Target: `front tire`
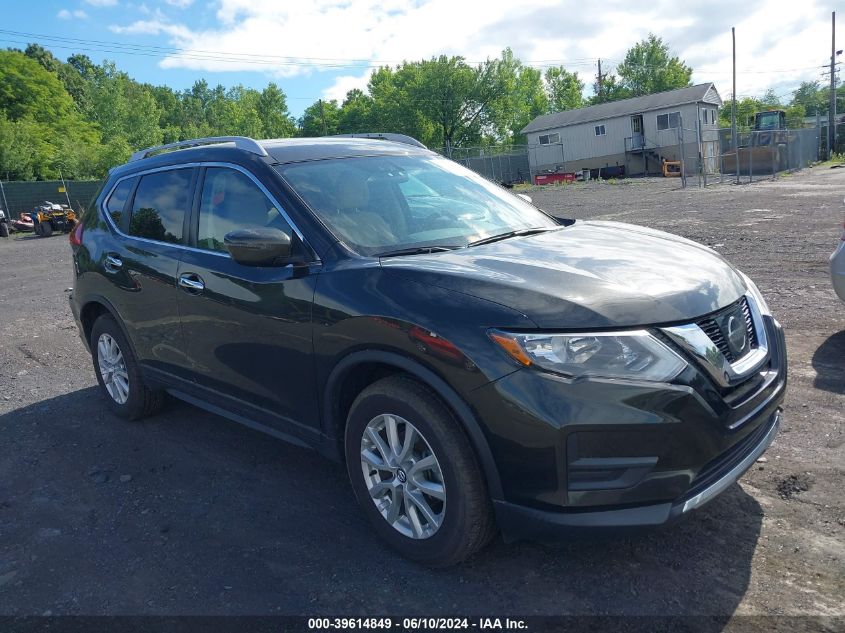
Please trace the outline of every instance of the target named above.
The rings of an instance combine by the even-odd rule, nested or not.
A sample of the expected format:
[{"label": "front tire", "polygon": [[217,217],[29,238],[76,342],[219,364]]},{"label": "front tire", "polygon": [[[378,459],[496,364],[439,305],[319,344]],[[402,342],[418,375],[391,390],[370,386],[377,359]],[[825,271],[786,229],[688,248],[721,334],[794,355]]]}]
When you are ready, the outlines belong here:
[{"label": "front tire", "polygon": [[97,319],[92,329],[90,344],[96,377],[110,409],[118,416],[131,421],[152,415],[160,409],[164,400],[164,392],[150,389],[144,382],[137,360],[121,329],[111,315],[102,315]]},{"label": "front tire", "polygon": [[495,533],[492,509],[484,478],[473,451],[459,423],[443,404],[423,385],[406,376],[390,376],[369,386],[356,398],[349,413],[345,437],[345,448],[347,469],[357,501],[379,535],[405,557],[435,567],[444,567],[461,562],[483,547]]},{"label": "front tire", "polygon": [[53,232],[53,228],[51,222],[40,222],[41,230],[41,235],[44,237],[51,237]]},{"label": "front tire", "polygon": [[9,229],[8,225],[4,222],[0,222],[0,237],[5,238],[9,237]]}]

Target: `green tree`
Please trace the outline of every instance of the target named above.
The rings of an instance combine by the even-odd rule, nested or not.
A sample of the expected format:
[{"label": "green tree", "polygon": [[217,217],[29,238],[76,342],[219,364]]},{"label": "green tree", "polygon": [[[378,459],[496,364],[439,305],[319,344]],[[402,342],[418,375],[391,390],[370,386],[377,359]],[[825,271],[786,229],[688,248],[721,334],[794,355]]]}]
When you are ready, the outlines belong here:
[{"label": "green tree", "polygon": [[[0,51],[0,113],[4,119],[4,134],[15,146],[4,153],[2,169],[10,173],[14,171],[22,178],[52,178],[71,168],[69,176],[76,177],[90,175],[91,166],[85,161],[92,147],[98,145],[100,139],[96,128],[84,120],[67,91],[54,73],[47,70],[37,61],[18,51]],[[22,161],[16,167],[14,160]]]},{"label": "green tree", "polygon": [[118,138],[123,138],[131,149],[136,150],[158,144],[162,141],[162,131],[160,125],[160,109],[151,89],[133,80],[125,73],[118,70],[113,62],[104,62],[100,72],[95,73],[90,86],[91,119],[99,125],[104,139],[111,141]]},{"label": "green tree", "polygon": [[429,60],[402,64],[396,73],[396,83],[399,90],[400,101],[415,117],[405,124],[416,129],[417,136],[422,138],[427,145],[444,147],[477,144],[481,140],[483,123],[496,124],[489,115],[495,110],[494,102],[504,96],[507,83],[503,79],[507,71],[503,71],[501,61],[490,60],[475,67],[466,64],[463,58],[442,56]]},{"label": "green tree", "polygon": [[779,96],[775,92],[772,88],[768,88],[765,92],[760,100],[761,104],[764,108],[771,109],[781,109],[783,105]]},{"label": "green tree", "polygon": [[558,112],[580,108],[583,104],[583,95],[584,83],[580,79],[577,72],[569,72],[562,66],[548,68],[544,75],[546,91],[548,96],[549,112]]},{"label": "green tree", "polygon": [[8,180],[29,180],[35,178],[42,143],[34,129],[34,124],[28,121],[10,121],[4,114],[0,112],[0,176]]},{"label": "green tree", "polygon": [[791,104],[804,106],[806,116],[815,116],[818,114],[825,114],[829,106],[829,90],[822,89],[818,81],[803,81],[793,93]]},{"label": "green tree", "polygon": [[[758,112],[766,109],[760,100],[753,98],[747,97],[737,101],[736,110],[736,115],[737,129],[740,131],[748,131],[753,127],[755,115]],[[725,107],[721,108],[719,115],[719,122],[721,127],[729,128],[731,125],[731,104],[729,101]]]},{"label": "green tree", "polygon": [[806,116],[806,112],[802,104],[796,104],[785,107],[787,129],[800,129],[804,127],[804,117]]},{"label": "green tree", "polygon": [[593,90],[594,94],[588,99],[588,105],[594,105],[628,98],[632,96],[629,90],[619,82],[618,78],[613,73],[605,75],[600,85],[597,80],[593,85]]},{"label": "green tree", "polygon": [[548,111],[548,97],[546,93],[541,72],[536,69],[523,65],[513,54],[510,48],[506,48],[499,59],[493,61],[493,70],[491,78],[492,99],[480,118],[489,141],[503,143],[526,142],[520,131],[535,117]]},{"label": "green tree", "polygon": [[30,43],[23,52],[28,57],[36,61],[46,70],[52,73],[56,73],[58,70],[61,64],[60,60],[56,59],[52,53],[38,44]]},{"label": "green tree", "polygon": [[283,138],[293,136],[295,132],[295,126],[291,118],[286,101],[286,94],[274,83],[270,83],[261,93],[256,104],[257,112],[263,128],[263,138]]},{"label": "green tree", "polygon": [[668,47],[661,38],[651,34],[646,38],[628,50],[623,61],[616,69],[621,84],[631,96],[641,96],[689,86],[692,73],[692,69],[686,65],[676,56],[671,54]]},{"label": "green tree", "polygon": [[368,132],[373,130],[371,122],[373,106],[373,99],[358,88],[348,91],[341,106],[338,119],[338,133],[357,133]]},{"label": "green tree", "polygon": [[320,100],[307,107],[299,121],[300,135],[307,137],[314,137],[337,134],[339,125],[340,109],[336,100],[324,101],[326,100]]}]

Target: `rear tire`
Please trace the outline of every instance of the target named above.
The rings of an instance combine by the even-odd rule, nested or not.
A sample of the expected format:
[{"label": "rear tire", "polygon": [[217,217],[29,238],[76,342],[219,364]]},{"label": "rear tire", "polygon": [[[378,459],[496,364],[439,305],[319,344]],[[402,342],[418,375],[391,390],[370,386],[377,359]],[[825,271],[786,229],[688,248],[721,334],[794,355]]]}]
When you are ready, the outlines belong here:
[{"label": "rear tire", "polygon": [[53,232],[53,228],[51,223],[47,222],[40,223],[42,231],[42,237],[50,237]]},{"label": "rear tire", "polygon": [[345,449],[347,469],[357,501],[374,528],[385,541],[407,558],[435,567],[446,567],[463,561],[487,544],[496,531],[491,504],[485,480],[470,444],[459,423],[444,405],[425,386],[406,376],[390,376],[370,385],[356,398],[349,413],[345,436]]},{"label": "rear tire", "polygon": [[114,318],[110,315],[102,315],[96,321],[92,329],[90,344],[95,373],[108,405],[115,414],[125,419],[134,420],[149,416],[157,412],[164,403],[164,392],[150,389],[145,383],[134,353]]},{"label": "rear tire", "polygon": [[36,222],[33,227],[33,230],[36,236],[41,237],[43,236],[43,228],[41,222]]},{"label": "rear tire", "polygon": [[9,237],[9,229],[8,225],[4,222],[0,222],[0,237],[5,238]]}]

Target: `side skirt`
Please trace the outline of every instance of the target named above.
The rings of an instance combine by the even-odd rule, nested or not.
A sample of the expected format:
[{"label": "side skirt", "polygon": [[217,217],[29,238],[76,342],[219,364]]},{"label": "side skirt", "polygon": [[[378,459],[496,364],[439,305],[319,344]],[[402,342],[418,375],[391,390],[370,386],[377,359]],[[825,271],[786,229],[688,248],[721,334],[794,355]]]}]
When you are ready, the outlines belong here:
[{"label": "side skirt", "polygon": [[296,437],[251,419],[215,405],[176,389],[166,389],[169,394],[192,405],[250,428],[285,441],[300,447],[311,449],[313,447]]}]

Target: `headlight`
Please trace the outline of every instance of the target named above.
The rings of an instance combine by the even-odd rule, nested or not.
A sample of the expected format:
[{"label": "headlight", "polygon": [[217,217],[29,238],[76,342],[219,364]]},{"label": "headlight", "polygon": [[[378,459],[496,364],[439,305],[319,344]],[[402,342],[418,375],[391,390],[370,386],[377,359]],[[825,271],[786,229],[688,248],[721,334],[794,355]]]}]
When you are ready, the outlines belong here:
[{"label": "headlight", "polygon": [[749,292],[757,304],[759,312],[764,315],[771,316],[771,312],[759,289],[753,281],[748,276],[741,272],[739,272],[746,284]]},{"label": "headlight", "polygon": [[491,329],[488,334],[510,357],[523,366],[535,366],[544,370],[572,377],[590,376],[632,379],[663,382],[673,379],[687,366],[686,361],[670,348],[647,331],[606,332],[554,334],[511,333]]}]

